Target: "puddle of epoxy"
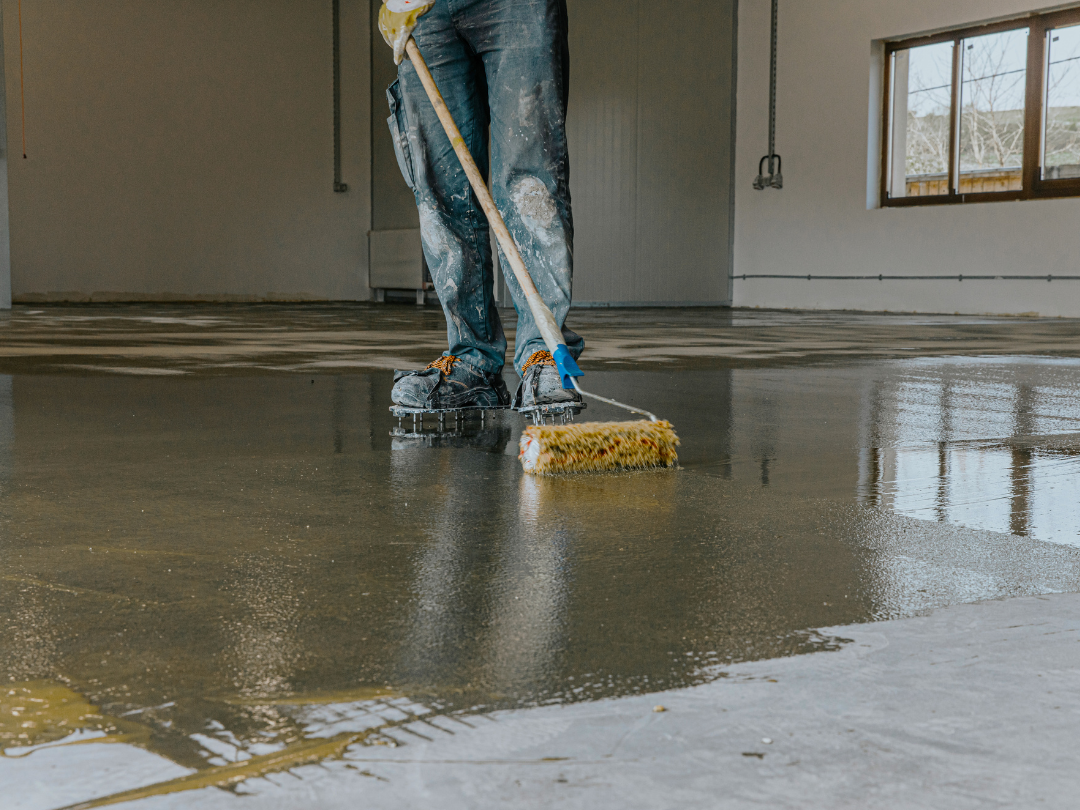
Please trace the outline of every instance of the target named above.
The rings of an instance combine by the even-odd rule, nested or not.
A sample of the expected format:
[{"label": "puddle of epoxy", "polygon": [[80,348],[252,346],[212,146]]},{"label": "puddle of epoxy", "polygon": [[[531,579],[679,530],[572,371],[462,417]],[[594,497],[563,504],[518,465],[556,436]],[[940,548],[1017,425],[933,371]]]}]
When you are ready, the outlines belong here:
[{"label": "puddle of epoxy", "polygon": [[52,747],[90,742],[124,742],[144,745],[149,741],[150,729],[132,721],[104,715],[83,696],[61,684],[46,680],[25,682],[12,682],[0,688],[0,755],[10,757],[23,757],[46,746]]},{"label": "puddle of epoxy", "polygon": [[[682,471],[541,480],[523,477],[511,451],[521,425],[506,413],[481,431],[430,446],[394,440],[386,407],[390,375],[325,378],[162,379],[16,378],[0,470],[0,542],[6,562],[0,605],[6,623],[0,671],[21,680],[60,677],[113,717],[133,710],[152,733],[148,748],[200,773],[320,739],[380,729],[389,736],[425,715],[603,697],[686,685],[717,676],[739,661],[826,649],[842,642],[816,636],[810,628],[905,615],[956,601],[1075,588],[1080,581],[1075,550],[859,506],[869,490],[863,448],[941,437],[953,443],[975,439],[980,424],[1000,437],[1009,398],[978,395],[978,385],[1011,386],[978,366],[966,373],[977,385],[943,427],[935,427],[933,373],[900,365],[646,375],[627,373],[594,374],[604,394],[654,397],[683,437]],[[1033,428],[1070,419],[1069,385],[1059,372],[1037,384]]]}]

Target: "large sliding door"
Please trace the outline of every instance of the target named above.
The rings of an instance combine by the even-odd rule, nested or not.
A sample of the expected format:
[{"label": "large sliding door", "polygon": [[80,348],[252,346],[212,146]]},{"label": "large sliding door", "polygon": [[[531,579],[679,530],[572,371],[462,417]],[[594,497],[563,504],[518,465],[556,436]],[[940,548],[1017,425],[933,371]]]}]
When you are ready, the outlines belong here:
[{"label": "large sliding door", "polygon": [[642,304],[729,303],[730,297],[732,183],[735,0],[569,0],[571,52],[571,97],[568,121],[575,228],[575,302]]}]

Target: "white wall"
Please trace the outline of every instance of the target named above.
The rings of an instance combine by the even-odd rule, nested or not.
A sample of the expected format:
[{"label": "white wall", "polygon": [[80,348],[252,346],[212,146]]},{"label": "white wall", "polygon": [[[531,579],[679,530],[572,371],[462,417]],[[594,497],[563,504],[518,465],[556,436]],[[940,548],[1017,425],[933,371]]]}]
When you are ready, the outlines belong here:
[{"label": "white wall", "polygon": [[878,104],[871,105],[872,42],[1009,17],[1043,8],[1018,0],[834,0],[803,3],[780,0],[777,123],[777,150],[783,157],[784,189],[756,191],[751,186],[761,156],[767,152],[770,0],[741,0],[738,31],[738,64],[734,305],[744,306],[978,313],[1037,313],[1050,316],[1080,316],[1080,281],[851,281],[740,279],[737,275],[770,273],[939,275],[944,274],[1080,274],[1080,198],[868,210],[868,166],[876,165],[876,151],[868,162],[868,127],[880,117]]},{"label": "white wall", "polygon": [[367,299],[367,232],[370,226],[370,61],[368,0],[342,0],[343,179],[351,189],[342,195],[333,193],[332,18],[330,0],[36,0],[21,3],[27,159],[23,161],[18,10],[17,0],[2,0],[10,162],[12,290],[15,300],[184,300]]}]

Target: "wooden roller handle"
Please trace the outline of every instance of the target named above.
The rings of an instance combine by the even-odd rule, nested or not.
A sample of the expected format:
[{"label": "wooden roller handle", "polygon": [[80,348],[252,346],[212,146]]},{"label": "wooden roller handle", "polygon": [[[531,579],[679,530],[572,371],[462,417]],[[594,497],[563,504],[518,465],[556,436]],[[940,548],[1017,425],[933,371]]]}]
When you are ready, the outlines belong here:
[{"label": "wooden roller handle", "polygon": [[550,310],[542,300],[526,267],[515,242],[504,221],[478,168],[475,163],[445,102],[414,40],[410,38],[406,46],[406,52],[420,79],[487,218],[523,292],[534,319],[549,350],[553,353],[563,341],[562,334]]}]

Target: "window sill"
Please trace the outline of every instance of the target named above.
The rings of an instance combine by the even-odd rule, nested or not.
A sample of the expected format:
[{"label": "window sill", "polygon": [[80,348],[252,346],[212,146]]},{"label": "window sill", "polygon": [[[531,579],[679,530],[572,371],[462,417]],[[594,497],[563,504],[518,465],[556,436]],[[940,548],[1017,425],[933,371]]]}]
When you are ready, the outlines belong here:
[{"label": "window sill", "polygon": [[1066,186],[1046,185],[1033,191],[990,192],[895,198],[886,198],[881,201],[881,208],[931,206],[969,204],[992,202],[1007,202],[1075,197],[1080,197],[1080,185],[1071,183]]}]

